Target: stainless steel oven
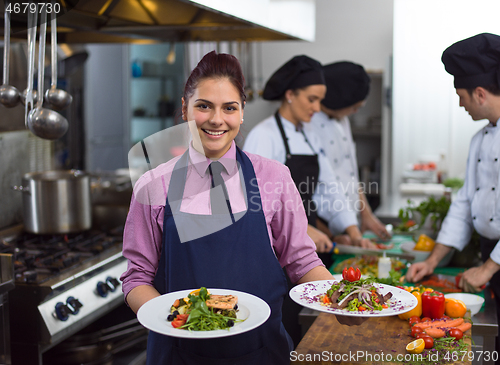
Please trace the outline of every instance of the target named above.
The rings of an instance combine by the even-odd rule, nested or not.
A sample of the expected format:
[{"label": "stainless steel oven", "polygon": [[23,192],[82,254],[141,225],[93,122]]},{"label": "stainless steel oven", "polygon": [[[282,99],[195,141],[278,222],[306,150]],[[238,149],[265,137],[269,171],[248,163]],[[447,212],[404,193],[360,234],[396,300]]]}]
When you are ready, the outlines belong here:
[{"label": "stainless steel oven", "polygon": [[9,294],[9,305],[11,324],[11,348],[13,365],[41,365],[44,353],[89,325],[101,319],[105,315],[123,304],[123,295],[119,278],[126,269],[126,261],[122,254],[122,228],[109,231],[91,230],[78,233],[59,235],[36,235],[19,230],[10,229],[7,235],[2,236],[0,231],[0,252],[13,255],[15,287]]}]

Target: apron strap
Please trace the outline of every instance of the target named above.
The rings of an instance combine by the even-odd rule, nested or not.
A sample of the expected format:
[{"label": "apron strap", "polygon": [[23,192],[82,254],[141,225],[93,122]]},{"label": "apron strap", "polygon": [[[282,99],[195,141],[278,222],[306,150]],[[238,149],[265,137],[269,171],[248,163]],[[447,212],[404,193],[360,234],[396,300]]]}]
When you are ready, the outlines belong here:
[{"label": "apron strap", "polygon": [[291,156],[290,149],[288,143],[288,139],[284,131],[284,130],[279,113],[279,109],[275,114],[275,118],[281,134],[284,144],[286,152],[286,156],[287,160]]}]

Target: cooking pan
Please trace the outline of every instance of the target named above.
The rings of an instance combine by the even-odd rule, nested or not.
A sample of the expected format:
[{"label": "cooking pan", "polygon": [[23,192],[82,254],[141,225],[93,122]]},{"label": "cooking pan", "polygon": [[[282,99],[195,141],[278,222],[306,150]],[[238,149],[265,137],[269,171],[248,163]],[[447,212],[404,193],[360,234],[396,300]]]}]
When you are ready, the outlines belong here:
[{"label": "cooking pan", "polygon": [[21,186],[14,186],[13,189],[23,193],[23,205],[24,227],[27,232],[38,234],[61,234],[84,231],[91,228],[92,218],[90,183],[90,176],[85,172],[78,170],[53,170],[49,171],[28,173],[23,176]]}]

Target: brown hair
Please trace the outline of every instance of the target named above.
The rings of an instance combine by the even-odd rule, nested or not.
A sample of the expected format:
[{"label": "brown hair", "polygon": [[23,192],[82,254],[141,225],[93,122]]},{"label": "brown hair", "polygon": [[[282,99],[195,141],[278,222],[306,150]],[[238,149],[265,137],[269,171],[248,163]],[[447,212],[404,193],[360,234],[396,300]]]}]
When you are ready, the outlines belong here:
[{"label": "brown hair", "polygon": [[[487,86],[482,86],[483,88],[492,94],[496,96],[500,96],[500,89],[496,84],[492,84]],[[466,89],[469,95],[472,96],[473,92],[475,89],[476,88],[472,88],[470,89]]]},{"label": "brown hair", "polygon": [[193,94],[198,85],[203,79],[212,78],[228,78],[229,80],[240,93],[243,109],[246,98],[245,90],[245,81],[240,64],[236,57],[225,53],[218,54],[214,50],[205,55],[191,73],[185,85],[183,97],[186,103]]}]

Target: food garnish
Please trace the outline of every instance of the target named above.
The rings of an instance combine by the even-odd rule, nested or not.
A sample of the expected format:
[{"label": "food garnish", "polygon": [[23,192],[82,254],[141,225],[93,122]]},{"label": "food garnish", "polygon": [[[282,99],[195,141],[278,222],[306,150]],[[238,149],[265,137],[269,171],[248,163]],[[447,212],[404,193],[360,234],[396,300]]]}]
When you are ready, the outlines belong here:
[{"label": "food garnish", "polygon": [[209,331],[221,329],[228,329],[234,326],[235,323],[243,321],[237,318],[238,307],[237,302],[238,298],[234,295],[212,295],[204,286],[199,289],[195,290],[188,295],[188,297],[175,300],[170,310],[171,314],[167,317],[167,321],[171,321],[174,328],[185,329],[192,331]]},{"label": "food garnish", "polygon": [[352,267],[348,269],[344,268],[344,278],[339,282],[334,282],[331,287],[326,293],[320,296],[320,304],[328,306],[337,309],[346,309],[349,311],[380,311],[389,307],[388,302],[393,293],[388,293],[384,295],[380,294],[377,286],[373,278],[368,278],[362,279],[359,270],[354,270]]}]

